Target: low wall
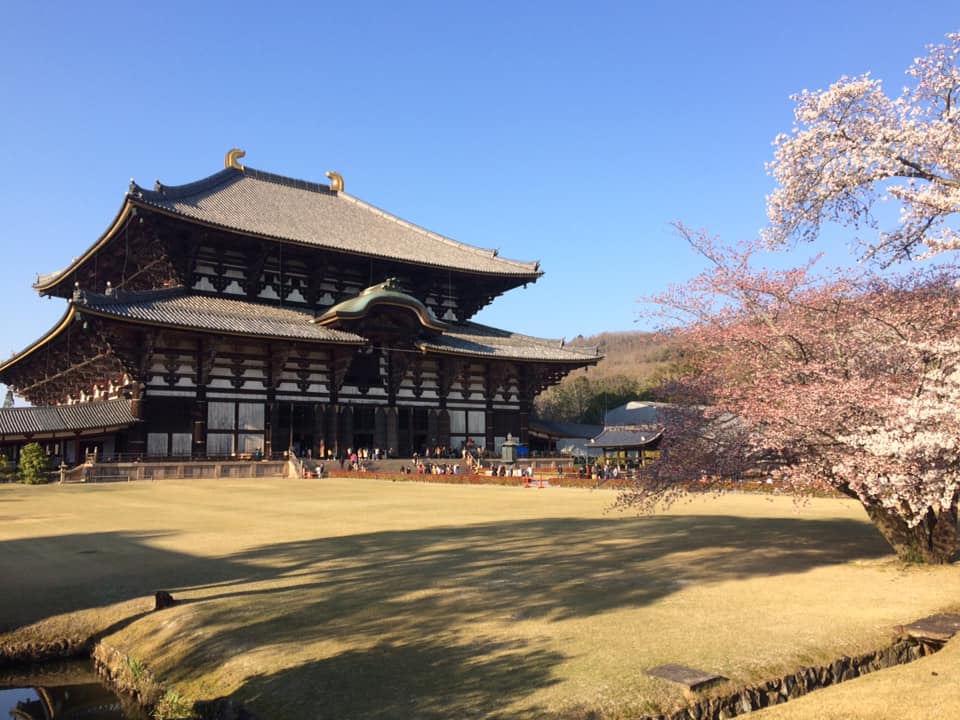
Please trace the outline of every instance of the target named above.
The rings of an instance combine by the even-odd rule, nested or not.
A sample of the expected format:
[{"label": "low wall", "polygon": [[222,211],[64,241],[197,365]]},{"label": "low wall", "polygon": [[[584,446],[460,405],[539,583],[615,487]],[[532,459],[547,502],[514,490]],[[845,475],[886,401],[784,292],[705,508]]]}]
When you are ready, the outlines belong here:
[{"label": "low wall", "polygon": [[182,479],[256,478],[261,477],[287,477],[289,463],[285,461],[189,461],[187,462],[141,462],[84,464],[62,473],[61,481],[67,483],[122,482],[142,480]]}]

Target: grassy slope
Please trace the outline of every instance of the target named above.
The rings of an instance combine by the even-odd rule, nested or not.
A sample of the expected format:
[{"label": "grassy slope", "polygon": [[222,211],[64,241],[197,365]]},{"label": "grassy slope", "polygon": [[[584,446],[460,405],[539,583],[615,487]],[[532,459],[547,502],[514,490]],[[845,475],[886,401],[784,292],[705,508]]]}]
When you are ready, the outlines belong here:
[{"label": "grassy slope", "polygon": [[[333,479],[321,481],[170,481],[122,485],[26,487],[0,485],[0,576],[17,591],[0,593],[0,622],[21,637],[104,630],[108,642],[139,658],[192,699],[235,695],[269,718],[530,717],[578,706],[617,716],[682,701],[676,688],[641,674],[644,668],[673,661],[719,672],[741,683],[887,644],[894,626],[955,605],[960,594],[960,568],[904,568],[895,563],[858,507],[840,500],[816,501],[796,512],[790,500],[742,496],[696,501],[659,516],[639,518],[604,512],[614,497],[607,492],[433,485]],[[154,589],[170,589],[183,605],[149,614]],[[960,698],[950,706],[960,716]]]}]

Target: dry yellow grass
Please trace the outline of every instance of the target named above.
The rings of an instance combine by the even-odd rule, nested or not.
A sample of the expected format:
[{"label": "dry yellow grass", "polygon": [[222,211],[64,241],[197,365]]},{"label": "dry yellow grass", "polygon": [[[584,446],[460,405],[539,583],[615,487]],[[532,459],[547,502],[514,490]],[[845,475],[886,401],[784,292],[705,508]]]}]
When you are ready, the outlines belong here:
[{"label": "dry yellow grass", "polygon": [[[19,638],[95,632],[148,667],[192,700],[234,695],[267,718],[536,718],[575,708],[617,718],[683,702],[679,689],[643,674],[647,667],[672,662],[705,668],[744,683],[887,644],[894,626],[954,606],[960,594],[960,568],[901,567],[856,505],[840,500],[815,500],[797,512],[789,499],[739,496],[697,500],[654,517],[637,517],[608,512],[611,493],[555,488],[545,490],[332,479],[328,480],[184,481],[94,486],[0,487],[0,574],[15,591],[0,594],[0,626]],[[184,603],[163,612],[149,613],[155,589],[168,589]]]},{"label": "dry yellow grass", "polygon": [[956,640],[950,643],[938,654],[924,658],[908,665],[895,667],[829,688],[817,691],[795,701],[750,715],[751,720],[913,720],[949,719],[960,717],[960,701],[957,690],[960,685],[960,641]]}]

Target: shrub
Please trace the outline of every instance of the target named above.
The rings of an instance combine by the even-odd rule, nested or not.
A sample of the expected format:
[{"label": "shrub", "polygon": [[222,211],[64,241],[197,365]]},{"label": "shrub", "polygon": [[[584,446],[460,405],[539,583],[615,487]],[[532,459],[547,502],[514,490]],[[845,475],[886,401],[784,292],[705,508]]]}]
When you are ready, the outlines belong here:
[{"label": "shrub", "polygon": [[18,469],[18,474],[22,482],[29,484],[39,484],[49,481],[46,473],[48,465],[48,459],[41,446],[37,443],[30,443],[22,448]]}]

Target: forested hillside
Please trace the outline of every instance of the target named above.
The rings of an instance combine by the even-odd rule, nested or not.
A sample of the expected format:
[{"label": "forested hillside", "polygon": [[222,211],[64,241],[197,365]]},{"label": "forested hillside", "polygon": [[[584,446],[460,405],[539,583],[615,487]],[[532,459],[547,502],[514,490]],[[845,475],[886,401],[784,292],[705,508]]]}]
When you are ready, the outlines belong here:
[{"label": "forested hillside", "polygon": [[535,407],[538,416],[546,420],[601,424],[605,409],[615,407],[631,400],[650,398],[650,391],[663,377],[667,376],[677,360],[677,352],[673,350],[669,341],[655,334],[640,332],[607,332],[587,337],[580,336],[569,342],[570,347],[597,347],[604,357],[595,367],[571,373],[559,384],[543,392],[536,400]]}]

